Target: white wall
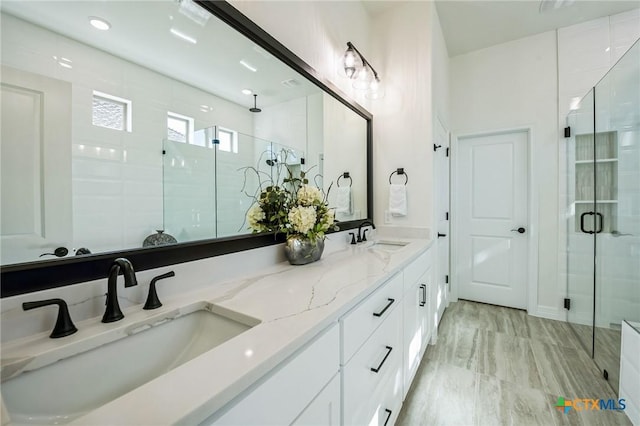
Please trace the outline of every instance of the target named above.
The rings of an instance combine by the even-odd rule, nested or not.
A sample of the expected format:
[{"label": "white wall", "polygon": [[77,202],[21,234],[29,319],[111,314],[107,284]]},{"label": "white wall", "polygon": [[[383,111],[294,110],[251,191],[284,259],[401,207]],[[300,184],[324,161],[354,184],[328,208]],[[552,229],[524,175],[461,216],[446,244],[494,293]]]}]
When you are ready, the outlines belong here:
[{"label": "white wall", "polygon": [[454,135],[462,135],[514,128],[532,128],[531,138],[533,162],[532,179],[535,184],[533,196],[538,198],[538,222],[530,224],[530,235],[534,238],[538,234],[538,292],[535,296],[535,308],[529,313],[553,316],[558,311],[560,302],[557,279],[557,234],[558,230],[557,211],[558,194],[557,135],[557,84],[556,37],[555,30],[451,58],[451,130]]},{"label": "white wall", "polygon": [[[371,105],[374,116],[374,181],[375,195],[374,216],[379,223],[383,223],[388,205],[389,174],[403,166],[409,179],[407,187],[408,213],[406,217],[392,217],[389,224],[399,226],[430,227],[432,222],[432,156],[432,66],[431,27],[434,17],[433,13],[435,9],[429,2],[398,2],[394,7],[374,17],[373,45],[378,57],[386,91],[385,98]],[[402,183],[402,178],[395,178]]]},{"label": "white wall", "polygon": [[640,9],[618,15],[604,18],[521,39],[451,58],[450,66],[451,114],[451,130],[454,135],[470,134],[517,127],[532,127],[533,175],[538,201],[537,222],[531,224],[532,230],[538,234],[538,278],[534,309],[530,313],[551,318],[564,319],[562,301],[566,292],[566,260],[564,250],[566,246],[565,210],[567,197],[565,143],[562,134],[570,104],[584,95],[611,67],[638,37],[640,30]]}]

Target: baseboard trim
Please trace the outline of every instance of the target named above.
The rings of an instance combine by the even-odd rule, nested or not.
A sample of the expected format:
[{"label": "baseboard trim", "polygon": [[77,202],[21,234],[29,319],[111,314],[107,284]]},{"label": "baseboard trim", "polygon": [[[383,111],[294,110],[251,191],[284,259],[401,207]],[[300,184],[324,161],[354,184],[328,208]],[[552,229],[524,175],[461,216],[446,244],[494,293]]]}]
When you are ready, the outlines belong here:
[{"label": "baseboard trim", "polygon": [[538,305],[534,311],[529,311],[528,314],[534,316],[542,318],[555,320],[562,321],[566,321],[566,313],[562,310],[555,308],[547,306],[542,306]]}]

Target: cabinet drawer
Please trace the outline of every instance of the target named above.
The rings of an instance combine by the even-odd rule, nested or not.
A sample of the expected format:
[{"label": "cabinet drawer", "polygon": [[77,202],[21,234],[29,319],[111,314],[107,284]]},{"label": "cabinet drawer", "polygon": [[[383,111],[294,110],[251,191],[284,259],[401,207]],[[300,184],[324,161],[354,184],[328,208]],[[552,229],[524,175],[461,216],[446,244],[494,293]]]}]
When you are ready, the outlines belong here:
[{"label": "cabinet drawer", "polygon": [[406,267],[404,271],[404,281],[405,291],[412,287],[425,273],[431,266],[432,262],[431,255],[431,249],[429,249],[422,254],[415,260]]},{"label": "cabinet drawer", "polygon": [[343,369],[343,401],[344,423],[348,425],[363,424],[369,424],[387,391],[394,392],[400,400],[403,387],[402,378],[402,309],[395,309],[390,315],[366,342]]},{"label": "cabinet drawer", "polygon": [[203,424],[235,425],[276,425],[291,424],[334,376],[339,371],[339,327],[335,325],[315,338],[313,342],[291,357],[283,367],[272,373],[256,387],[238,398],[239,400],[231,403],[228,409],[224,408],[207,419]]},{"label": "cabinet drawer", "polygon": [[402,273],[398,273],[341,319],[343,334],[343,346],[341,360],[344,366],[348,361],[362,345],[376,328],[380,326],[382,323],[401,302],[403,291],[403,277]]}]

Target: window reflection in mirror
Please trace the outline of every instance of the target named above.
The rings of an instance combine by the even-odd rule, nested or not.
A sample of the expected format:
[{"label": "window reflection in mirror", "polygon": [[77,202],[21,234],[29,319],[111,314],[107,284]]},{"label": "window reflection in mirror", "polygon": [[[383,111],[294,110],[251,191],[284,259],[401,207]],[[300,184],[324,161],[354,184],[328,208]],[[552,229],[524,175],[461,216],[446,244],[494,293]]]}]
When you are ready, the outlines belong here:
[{"label": "window reflection in mirror", "polygon": [[[268,165],[289,151],[289,165],[296,170],[310,170],[316,184],[330,191],[330,206],[338,200],[336,180],[342,172],[350,172],[352,207],[337,215],[339,221],[366,217],[366,121],[209,13],[194,15],[184,11],[176,1],[111,2],[6,1],[2,5],[2,253],[1,264],[35,261],[59,247],[67,247],[71,257],[80,246],[95,253],[140,247],[145,238],[161,229],[181,242],[250,233],[243,218],[252,201],[250,195],[260,184],[253,176],[246,183],[242,170],[249,165],[271,175],[278,168]],[[100,16],[113,24],[108,31],[98,31],[89,25],[87,16]],[[10,156],[17,140],[30,140],[29,155]],[[256,101],[261,113],[251,112],[254,102],[253,92],[259,94]],[[22,158],[16,168],[4,163]]]}]

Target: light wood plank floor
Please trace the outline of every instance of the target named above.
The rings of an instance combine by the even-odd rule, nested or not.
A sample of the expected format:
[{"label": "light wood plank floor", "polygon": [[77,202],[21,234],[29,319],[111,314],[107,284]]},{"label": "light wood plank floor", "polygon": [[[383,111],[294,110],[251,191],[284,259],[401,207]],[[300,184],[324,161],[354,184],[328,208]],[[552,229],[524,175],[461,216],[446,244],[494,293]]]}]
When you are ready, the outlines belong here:
[{"label": "light wood plank floor", "polygon": [[606,410],[563,413],[555,408],[558,398],[618,399],[583,349],[567,323],[529,316],[523,311],[462,300],[449,305],[439,325],[437,345],[428,348],[408,394],[396,425],[433,425],[631,425],[624,413]]}]

